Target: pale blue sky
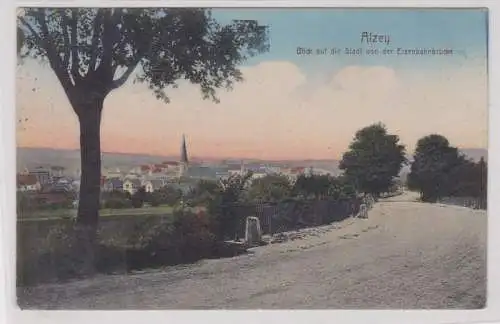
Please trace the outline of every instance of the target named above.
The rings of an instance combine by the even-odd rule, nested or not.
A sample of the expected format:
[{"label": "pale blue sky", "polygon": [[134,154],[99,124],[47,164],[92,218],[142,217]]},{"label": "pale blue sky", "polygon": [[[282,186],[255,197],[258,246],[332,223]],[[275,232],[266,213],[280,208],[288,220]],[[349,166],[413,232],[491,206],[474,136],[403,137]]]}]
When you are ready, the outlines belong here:
[{"label": "pale blue sky", "polygon": [[[310,9],[283,8],[255,9],[214,9],[213,14],[218,20],[226,22],[232,19],[256,19],[262,24],[270,26],[271,51],[248,61],[249,66],[256,62],[271,60],[289,60],[306,70],[320,66],[322,70],[353,64],[362,65],[372,65],[377,64],[399,68],[435,68],[443,64],[463,64],[472,58],[486,58],[487,35],[485,31],[487,24],[487,11],[483,9],[444,9],[440,10],[412,9],[336,9],[332,8]],[[360,34],[365,31],[391,35],[392,48],[401,47],[405,48],[422,47],[450,48],[462,51],[468,56],[459,55],[452,57],[426,56],[421,57],[409,56],[377,56],[349,57],[344,55],[339,57],[315,57],[314,61],[307,57],[296,56],[296,47],[300,46],[316,48],[336,46],[341,48],[348,47],[356,48],[360,46]],[[380,49],[386,45],[379,45]]]}]

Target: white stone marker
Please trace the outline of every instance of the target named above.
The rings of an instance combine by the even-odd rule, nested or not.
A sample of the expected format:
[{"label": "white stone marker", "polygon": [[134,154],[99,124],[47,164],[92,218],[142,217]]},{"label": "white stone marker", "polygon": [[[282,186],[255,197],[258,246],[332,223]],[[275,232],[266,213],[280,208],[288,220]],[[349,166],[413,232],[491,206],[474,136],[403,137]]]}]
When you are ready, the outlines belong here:
[{"label": "white stone marker", "polygon": [[362,218],[368,218],[367,211],[367,205],[365,204],[361,204],[360,206],[360,210],[359,217]]},{"label": "white stone marker", "polygon": [[245,240],[247,246],[259,246],[262,240],[262,233],[260,223],[260,221],[258,217],[251,216],[246,218]]}]

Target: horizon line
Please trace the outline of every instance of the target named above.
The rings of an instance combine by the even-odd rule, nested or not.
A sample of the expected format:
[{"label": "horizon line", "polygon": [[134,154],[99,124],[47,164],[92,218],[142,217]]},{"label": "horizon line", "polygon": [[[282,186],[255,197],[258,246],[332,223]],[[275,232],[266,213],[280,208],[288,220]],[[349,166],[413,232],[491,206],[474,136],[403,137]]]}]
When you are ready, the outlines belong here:
[{"label": "horizon line", "polygon": [[[216,160],[243,160],[272,161],[338,161],[343,158],[307,158],[303,159],[299,158],[268,158],[270,159],[256,158],[231,157],[223,156],[217,157],[205,156],[201,156],[191,155],[189,159],[201,160],[205,159]],[[153,157],[163,157],[170,158],[177,155],[171,154],[173,155],[167,154],[164,155],[160,154],[133,152],[104,151],[101,151],[101,154],[111,154],[134,155],[139,155]],[[43,149],[65,151],[80,151],[80,148],[56,148],[40,146],[20,146],[16,145],[16,150],[20,148],[29,149]],[[466,150],[472,150],[476,149],[488,151],[488,148],[482,147],[463,147],[455,146],[459,149]],[[413,155],[413,153],[407,152],[407,155]]]}]

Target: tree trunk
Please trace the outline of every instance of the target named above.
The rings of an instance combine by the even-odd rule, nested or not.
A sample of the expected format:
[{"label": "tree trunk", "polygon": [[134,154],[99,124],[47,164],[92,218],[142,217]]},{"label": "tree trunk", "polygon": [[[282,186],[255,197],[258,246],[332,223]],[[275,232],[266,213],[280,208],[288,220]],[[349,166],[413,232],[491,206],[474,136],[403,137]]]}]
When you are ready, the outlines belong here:
[{"label": "tree trunk", "polygon": [[81,263],[80,268],[83,274],[94,273],[95,248],[100,202],[101,157],[100,140],[100,134],[101,114],[104,98],[98,98],[77,107],[80,126],[81,176],[78,210],[76,222],[75,245],[76,249],[75,253],[79,253]]}]

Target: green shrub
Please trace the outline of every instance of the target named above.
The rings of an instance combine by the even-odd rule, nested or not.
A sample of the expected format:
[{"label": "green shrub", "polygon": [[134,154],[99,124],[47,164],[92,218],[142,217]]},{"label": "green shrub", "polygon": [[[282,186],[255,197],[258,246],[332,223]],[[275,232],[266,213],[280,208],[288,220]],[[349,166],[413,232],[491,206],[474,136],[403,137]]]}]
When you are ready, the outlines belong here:
[{"label": "green shrub", "polygon": [[132,197],[131,202],[132,207],[135,208],[142,208],[144,205],[144,200],[141,199],[136,197]]},{"label": "green shrub", "polygon": [[[175,211],[171,217],[152,217],[138,218],[135,224],[132,235],[122,240],[113,240],[101,238],[96,242],[95,259],[92,266],[95,271],[106,273],[146,268],[190,262],[213,256],[216,251],[217,242],[213,233],[211,219],[203,212],[197,213],[180,209]],[[36,250],[24,250],[22,243],[18,248],[18,282],[21,286],[45,281],[58,280],[75,277],[84,274],[83,269],[90,265],[79,258],[81,249],[76,240],[76,229],[74,221],[67,220],[59,223],[49,230],[48,234],[41,241]],[[98,231],[98,238],[102,233]]]},{"label": "green shrub", "polygon": [[161,202],[161,196],[158,192],[154,192],[149,195],[149,202],[152,207],[156,207],[160,206]]},{"label": "green shrub", "polygon": [[40,245],[35,259],[23,260],[23,264],[18,270],[18,278],[20,282],[28,283],[32,282],[41,281],[48,279],[65,279],[77,276],[82,267],[81,266],[75,252],[75,224],[71,221],[64,221],[50,229],[46,238]]},{"label": "green shrub", "polygon": [[131,201],[129,199],[119,198],[113,198],[115,197],[105,200],[104,205],[103,203],[104,208],[115,209],[119,209],[130,208],[132,205]]},{"label": "green shrub", "polygon": [[132,206],[135,208],[142,208],[147,200],[148,196],[146,192],[144,187],[141,187],[132,195],[131,200]]},{"label": "green shrub", "polygon": [[178,210],[173,213],[172,219],[156,224],[149,224],[145,223],[141,228],[137,228],[138,234],[128,242],[133,247],[135,258],[128,260],[130,268],[140,268],[141,266],[162,265],[174,264],[182,262],[188,262],[211,256],[215,242],[215,235],[211,232],[210,225],[210,219],[203,213],[194,213],[190,211],[182,210]]}]

